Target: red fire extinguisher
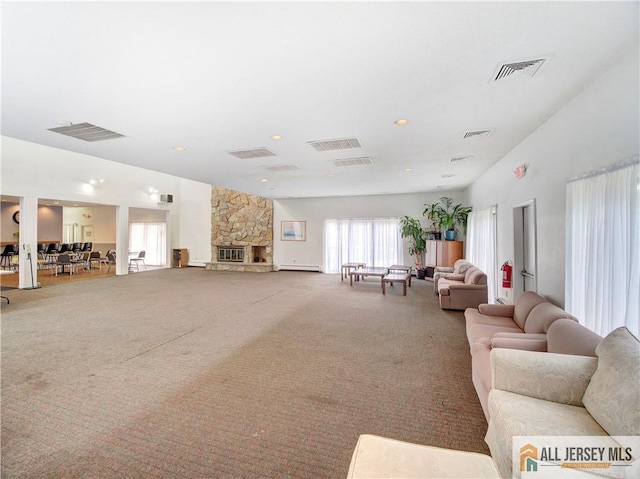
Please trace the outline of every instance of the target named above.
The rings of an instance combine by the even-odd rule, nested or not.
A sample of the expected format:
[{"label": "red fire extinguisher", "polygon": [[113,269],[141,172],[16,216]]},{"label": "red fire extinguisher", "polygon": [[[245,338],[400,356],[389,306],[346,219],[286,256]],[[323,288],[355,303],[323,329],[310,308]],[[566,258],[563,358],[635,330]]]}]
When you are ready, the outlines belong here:
[{"label": "red fire extinguisher", "polygon": [[503,264],[501,268],[502,274],[502,288],[512,288],[512,262],[508,261]]}]

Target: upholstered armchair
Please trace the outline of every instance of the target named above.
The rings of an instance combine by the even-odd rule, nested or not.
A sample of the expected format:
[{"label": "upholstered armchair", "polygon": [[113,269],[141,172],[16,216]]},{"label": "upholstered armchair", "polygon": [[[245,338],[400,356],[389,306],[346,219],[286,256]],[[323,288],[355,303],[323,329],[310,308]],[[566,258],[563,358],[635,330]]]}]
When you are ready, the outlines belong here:
[{"label": "upholstered armchair", "polygon": [[433,281],[434,285],[434,292],[437,296],[439,294],[438,283],[439,279],[444,277],[448,274],[464,275],[466,271],[473,265],[464,259],[460,259],[455,262],[453,267],[443,267],[439,266],[434,269]]},{"label": "upholstered armchair", "polygon": [[487,303],[488,293],[486,274],[477,267],[473,266],[468,269],[464,275],[448,274],[439,280],[439,297],[440,307],[443,309],[464,310],[468,308],[477,308],[480,304]]}]

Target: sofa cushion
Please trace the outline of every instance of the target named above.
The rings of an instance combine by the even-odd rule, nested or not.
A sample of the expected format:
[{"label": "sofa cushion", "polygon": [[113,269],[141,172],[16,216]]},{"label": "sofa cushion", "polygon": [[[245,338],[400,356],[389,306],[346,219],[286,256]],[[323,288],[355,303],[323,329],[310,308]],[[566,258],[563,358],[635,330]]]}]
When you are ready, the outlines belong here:
[{"label": "sofa cushion", "polygon": [[465,260],[457,260],[454,264],[454,270],[453,272],[457,274],[465,274],[468,269],[473,266],[473,264]]},{"label": "sofa cushion", "polygon": [[486,274],[476,267],[471,267],[466,271],[464,281],[467,284],[487,285],[487,279]]},{"label": "sofa cushion", "polygon": [[463,274],[450,273],[445,275],[443,279],[446,280],[460,282],[464,282],[465,278],[465,275]]},{"label": "sofa cushion", "polygon": [[575,319],[574,317],[562,309],[550,303],[545,302],[535,305],[531,310],[527,317],[524,327],[524,331],[527,333],[546,333],[550,325],[559,318]]},{"label": "sofa cushion", "polygon": [[546,299],[534,292],[530,291],[527,291],[520,294],[515,301],[515,305],[513,319],[520,328],[524,330],[524,326],[528,316],[532,309],[538,304],[547,302]]},{"label": "sofa cushion", "polygon": [[561,318],[553,322],[549,327],[547,331],[547,351],[553,353],[596,357],[595,351],[598,345],[602,341],[602,337],[571,319],[565,319]]},{"label": "sofa cushion", "polygon": [[470,345],[486,337],[489,338],[493,337],[496,333],[500,332],[525,333],[517,327],[512,321],[510,325],[497,325],[475,324],[470,326],[467,332],[467,338]]},{"label": "sofa cushion", "polygon": [[503,348],[524,350],[542,352],[547,352],[547,344],[546,335],[532,334],[512,334],[501,332],[503,333],[496,333],[491,339],[491,348]]},{"label": "sofa cushion", "polygon": [[[490,419],[489,426],[485,439],[502,478],[512,477],[512,436],[584,436],[607,436],[607,432],[582,407],[548,401],[497,389],[493,389],[489,394],[488,405]],[[611,447],[617,445],[612,439]]]},{"label": "sofa cushion", "polygon": [[620,327],[607,335],[600,343],[596,349],[596,354],[598,358],[598,366],[584,394],[583,403],[588,411],[594,418],[610,435],[619,436],[629,436],[640,435],[640,372],[640,342],[626,327]]}]

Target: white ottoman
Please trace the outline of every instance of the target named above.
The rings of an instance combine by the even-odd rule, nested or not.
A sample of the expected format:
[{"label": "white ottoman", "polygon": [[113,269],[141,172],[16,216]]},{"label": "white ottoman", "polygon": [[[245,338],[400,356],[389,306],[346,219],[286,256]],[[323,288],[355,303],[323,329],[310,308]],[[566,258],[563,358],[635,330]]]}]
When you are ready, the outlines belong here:
[{"label": "white ottoman", "polygon": [[419,478],[438,479],[450,478],[463,479],[499,479],[499,475],[491,457],[483,454],[446,449],[409,443],[367,434],[360,436],[352,457],[348,475],[348,479],[372,479],[376,478],[413,479]]}]

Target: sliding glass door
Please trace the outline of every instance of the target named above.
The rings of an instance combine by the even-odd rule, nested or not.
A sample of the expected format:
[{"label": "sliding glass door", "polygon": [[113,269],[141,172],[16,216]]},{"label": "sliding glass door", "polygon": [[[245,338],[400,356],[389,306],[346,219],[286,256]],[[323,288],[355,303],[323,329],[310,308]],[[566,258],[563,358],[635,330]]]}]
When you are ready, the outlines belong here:
[{"label": "sliding glass door", "polygon": [[136,252],[145,251],[145,263],[149,265],[158,266],[166,266],[166,247],[167,242],[166,235],[166,222],[135,222],[130,224],[129,239],[129,252]]},{"label": "sliding glass door", "polygon": [[402,254],[402,240],[400,235],[399,218],[375,218],[371,219],[330,219],[325,221],[324,250],[324,273],[339,273],[342,264],[352,262],[362,262],[371,267],[385,267],[401,262]]}]

